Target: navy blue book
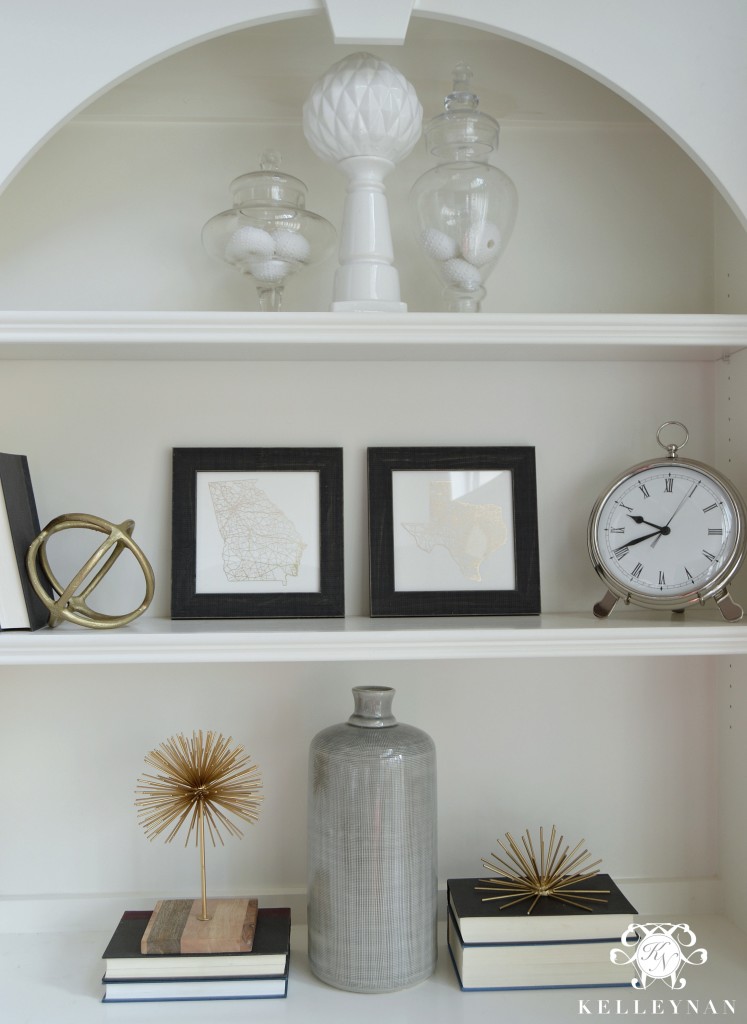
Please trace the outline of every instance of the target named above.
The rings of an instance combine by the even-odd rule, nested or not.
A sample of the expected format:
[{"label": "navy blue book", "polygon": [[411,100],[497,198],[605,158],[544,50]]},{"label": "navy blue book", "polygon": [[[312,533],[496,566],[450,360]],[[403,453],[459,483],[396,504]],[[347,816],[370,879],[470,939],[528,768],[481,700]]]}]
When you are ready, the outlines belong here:
[{"label": "navy blue book", "polygon": [[621,948],[621,940],[600,939],[544,942],[465,943],[456,925],[453,914],[450,909],[448,924],[448,947],[460,987],[465,991],[508,989],[559,988],[630,987],[632,969],[613,962],[611,958],[612,949]]},{"label": "navy blue book", "polygon": [[286,968],[285,974],[274,977],[219,978],[201,979],[190,978],[162,981],[146,979],[137,981],[105,980],[103,1002],[147,1002],[281,998],[287,997],[288,973]]}]

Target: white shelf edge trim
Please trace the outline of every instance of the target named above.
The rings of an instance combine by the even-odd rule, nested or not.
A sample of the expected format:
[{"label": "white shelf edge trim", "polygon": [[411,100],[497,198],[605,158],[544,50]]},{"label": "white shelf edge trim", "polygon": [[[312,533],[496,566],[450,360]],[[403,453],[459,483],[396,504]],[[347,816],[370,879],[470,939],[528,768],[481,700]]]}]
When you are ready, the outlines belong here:
[{"label": "white shelf edge trim", "polygon": [[433,313],[377,314],[198,312],[74,312],[0,311],[0,358],[91,359],[420,359],[633,358],[638,359],[671,358],[719,359],[747,348],[747,315],[559,314],[453,314]]},{"label": "white shelf edge trim", "polygon": [[0,665],[240,663],[271,663],[411,660],[649,656],[733,656],[747,653],[747,624],[724,624],[709,619],[699,622],[626,620],[623,616],[602,624],[584,616],[545,615],[518,620],[514,618],[488,624],[437,620],[424,624],[422,620],[371,620],[363,618],[292,623],[247,621],[185,623],[146,618],[117,631],[90,631],[64,626],[54,630],[0,633]]}]

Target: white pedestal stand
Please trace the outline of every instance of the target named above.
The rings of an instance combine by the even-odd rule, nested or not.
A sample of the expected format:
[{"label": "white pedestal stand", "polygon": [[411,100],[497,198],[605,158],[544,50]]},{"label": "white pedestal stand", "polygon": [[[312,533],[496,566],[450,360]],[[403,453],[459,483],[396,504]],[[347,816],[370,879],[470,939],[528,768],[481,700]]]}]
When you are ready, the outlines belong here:
[{"label": "white pedestal stand", "polygon": [[394,257],[388,208],[383,179],[395,166],[391,161],[379,157],[361,156],[341,160],[338,167],[349,178],[339,245],[339,266],[335,275],[332,312],[374,311],[407,312],[407,305],[400,300],[399,274],[393,263]]}]

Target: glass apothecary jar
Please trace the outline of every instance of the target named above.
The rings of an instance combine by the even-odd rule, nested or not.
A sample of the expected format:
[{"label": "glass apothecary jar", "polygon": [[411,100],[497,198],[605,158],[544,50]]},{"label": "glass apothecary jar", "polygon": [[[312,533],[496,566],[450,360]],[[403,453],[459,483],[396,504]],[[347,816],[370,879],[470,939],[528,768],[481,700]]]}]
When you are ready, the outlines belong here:
[{"label": "glass apothecary jar", "polygon": [[336,237],[335,229],[327,220],[305,208],[307,187],[299,178],[279,172],[280,156],[274,149],[262,153],[259,170],[239,176],[230,185],[233,207],[216,215],[205,224],[202,230],[203,245],[209,254],[252,278],[257,288],[261,311],[279,311],[283,300],[284,287],[288,277],[325,258],[333,251]]},{"label": "glass apothecary jar", "polygon": [[461,61],[454,70],[453,88],[444,101],[445,111],[425,124],[424,132],[428,151],[440,161],[416,181],[411,191],[411,205],[418,242],[445,286],[443,293],[446,309],[453,312],[478,312],[486,294],[484,283],[505,249],[513,229],[518,206],[517,190],[512,180],[503,171],[487,162],[489,155],[498,145],[500,126],[494,118],[478,110],[479,98],[471,89],[472,70]]}]

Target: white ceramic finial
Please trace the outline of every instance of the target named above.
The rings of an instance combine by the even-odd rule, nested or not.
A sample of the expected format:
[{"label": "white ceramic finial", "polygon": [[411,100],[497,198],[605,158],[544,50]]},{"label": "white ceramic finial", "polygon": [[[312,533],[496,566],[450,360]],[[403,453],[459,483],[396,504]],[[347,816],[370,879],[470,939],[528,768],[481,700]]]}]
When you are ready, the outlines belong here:
[{"label": "white ceramic finial", "polygon": [[411,152],[421,134],[422,108],[412,86],[399,71],[370,53],[356,53],[345,58],[328,70],[311,90],[303,109],[303,129],[310,147],[322,160],[335,162],[349,180],[340,238],[339,265],[335,278],[333,311],[406,311],[406,305],[400,300],[399,277],[394,265],[390,223],[383,179],[397,163]]}]

